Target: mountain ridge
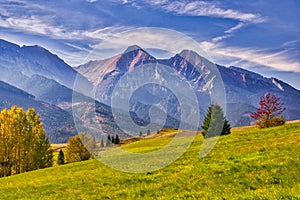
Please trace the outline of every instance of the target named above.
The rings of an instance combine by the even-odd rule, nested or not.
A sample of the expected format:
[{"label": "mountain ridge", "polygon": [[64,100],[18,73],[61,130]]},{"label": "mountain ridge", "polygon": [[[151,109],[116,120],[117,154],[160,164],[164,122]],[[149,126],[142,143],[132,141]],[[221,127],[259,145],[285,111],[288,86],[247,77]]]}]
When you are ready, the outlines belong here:
[{"label": "mountain ridge", "polygon": [[[300,91],[282,81],[275,78],[267,78],[257,73],[237,67],[227,67],[216,64],[190,50],[183,50],[168,59],[157,59],[139,46],[133,45],[124,50],[121,54],[102,60],[95,60],[73,68],[65,63],[65,67],[73,69],[61,72],[53,70],[53,73],[59,73],[61,77],[74,76],[73,70],[88,84],[92,83],[93,87],[88,86],[85,92],[90,95],[75,93],[78,98],[76,104],[80,103],[82,107],[76,119],[79,124],[85,123],[92,128],[86,130],[96,134],[98,129],[94,124],[100,124],[104,130],[105,134],[113,134],[117,133],[122,137],[128,137],[125,133],[121,131],[115,121],[110,105],[112,92],[117,84],[125,74],[133,72],[135,69],[139,69],[140,80],[149,76],[155,76],[159,81],[161,75],[170,79],[177,76],[183,77],[193,89],[198,100],[201,119],[205,116],[207,108],[212,102],[209,93],[212,88],[213,79],[212,74],[218,72],[223,83],[226,94],[226,116],[234,126],[248,125],[251,121],[249,115],[257,107],[260,96],[269,91],[282,98],[287,107],[287,111],[285,116],[288,120],[300,118],[300,100]],[[64,83],[59,82],[51,76],[45,75],[44,70],[51,69],[56,62],[64,61],[41,46],[24,47],[29,52],[19,54],[22,47],[0,39],[0,63],[0,80],[20,88],[45,105],[52,104],[72,114],[72,104],[74,93],[73,88]],[[175,96],[163,87],[158,85],[154,86],[148,85],[135,92],[129,102],[130,106],[129,113],[134,122],[142,126],[150,123],[152,114],[159,117],[153,123],[158,123],[162,120],[159,114],[166,113],[168,128],[177,127],[180,116],[180,105]],[[32,65],[31,59],[38,57],[42,60],[43,54],[48,54],[54,61],[49,60],[44,62],[38,62],[31,68],[42,71],[31,71],[27,64]],[[93,112],[97,114],[95,119],[89,119]],[[165,72],[161,66],[171,70],[169,74]],[[180,84],[175,82],[176,87],[181,90]],[[123,111],[119,110],[117,115],[124,115]],[[70,115],[67,120],[73,119]],[[183,99],[190,101],[187,97]],[[50,61],[51,65],[47,65]],[[75,78],[71,81],[75,82]]]},{"label": "mountain ridge", "polygon": [[[300,99],[300,91],[288,84],[275,78],[268,78],[254,72],[241,68],[233,66],[227,67],[221,65],[215,64],[191,50],[183,50],[179,53],[168,59],[157,59],[149,54],[139,46],[128,47],[122,54],[104,60],[107,62],[114,60],[109,67],[104,64],[106,63],[99,60],[90,62],[86,65],[78,66],[76,69],[90,80],[95,80],[97,78],[99,85],[96,86],[96,98],[101,101],[109,105],[110,98],[110,94],[121,76],[131,71],[136,67],[142,66],[148,63],[156,63],[168,66],[175,70],[180,74],[186,78],[189,83],[193,86],[199,98],[208,99],[209,81],[209,75],[213,70],[218,71],[223,81],[225,91],[227,96],[226,100],[228,108],[227,114],[233,125],[244,125],[249,124],[251,120],[250,115],[258,105],[259,97],[269,91],[272,92],[282,98],[288,108],[286,115],[287,119],[295,119],[300,117],[300,111],[298,103],[293,102],[293,99]],[[240,113],[243,119],[236,121],[233,116],[236,116],[236,107],[241,108]],[[138,57],[140,51],[147,53],[147,57]],[[89,70],[96,72],[101,71],[101,76],[97,73],[85,73]],[[209,105],[208,101],[201,109],[204,109]],[[121,58],[128,58],[122,62],[117,61]],[[110,72],[106,73],[106,68],[109,68]],[[126,70],[124,71],[117,70],[121,68]],[[159,95],[158,92],[154,96]],[[244,104],[244,108],[240,107]]]},{"label": "mountain ridge", "polygon": [[52,143],[63,143],[67,142],[68,138],[77,134],[77,131],[73,120],[71,114],[60,108],[56,106],[40,101],[36,100],[34,96],[24,91],[6,83],[0,80],[0,108],[1,110],[5,108],[9,109],[15,105],[21,107],[25,110],[31,107],[34,108],[37,113],[40,114],[44,129],[46,130],[47,135]]}]

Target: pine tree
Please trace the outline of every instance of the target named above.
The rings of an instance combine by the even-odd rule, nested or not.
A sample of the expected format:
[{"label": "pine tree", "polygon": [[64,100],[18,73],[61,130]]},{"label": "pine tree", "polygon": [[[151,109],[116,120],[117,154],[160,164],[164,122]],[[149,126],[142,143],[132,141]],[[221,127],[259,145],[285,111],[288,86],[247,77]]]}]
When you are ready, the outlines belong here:
[{"label": "pine tree", "polygon": [[149,131],[151,130],[147,130],[147,135],[149,136],[151,132]]},{"label": "pine tree", "polygon": [[143,135],[142,131],[140,131],[139,136],[142,137]]},{"label": "pine tree", "polygon": [[120,142],[119,136],[117,135],[116,134],[115,143],[115,144],[119,144]]},{"label": "pine tree", "polygon": [[115,143],[115,138],[116,137],[112,136],[111,141],[114,145]]},{"label": "pine tree", "polygon": [[64,155],[63,151],[60,149],[58,156],[57,164],[60,165],[65,164]]},{"label": "pine tree", "polygon": [[226,119],[223,112],[221,107],[220,106],[216,104],[212,104],[208,109],[208,111],[201,127],[203,130],[202,134],[203,134],[204,137],[211,137],[221,135],[226,135],[230,134],[230,130],[231,128],[229,123]]},{"label": "pine tree", "polygon": [[101,141],[100,146],[102,149],[104,146],[104,142],[103,137],[101,137]]},{"label": "pine tree", "polygon": [[109,135],[107,135],[106,146],[106,147],[110,147],[112,142],[111,140],[111,136]]}]

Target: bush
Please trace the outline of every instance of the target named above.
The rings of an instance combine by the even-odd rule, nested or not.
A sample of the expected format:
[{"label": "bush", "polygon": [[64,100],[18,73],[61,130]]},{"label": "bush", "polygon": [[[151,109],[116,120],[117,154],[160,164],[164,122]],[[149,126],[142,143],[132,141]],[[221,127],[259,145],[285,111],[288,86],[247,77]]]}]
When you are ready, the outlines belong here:
[{"label": "bush", "polygon": [[75,136],[70,138],[69,139],[66,150],[66,159],[68,163],[77,162],[86,160],[90,159],[92,155],[91,154],[86,148],[82,142],[79,135]]},{"label": "bush", "polygon": [[271,127],[280,126],[284,124],[285,124],[285,120],[284,117],[274,117],[272,118],[268,120],[267,120],[263,118],[257,120],[256,123],[257,127],[260,128],[266,128]]}]

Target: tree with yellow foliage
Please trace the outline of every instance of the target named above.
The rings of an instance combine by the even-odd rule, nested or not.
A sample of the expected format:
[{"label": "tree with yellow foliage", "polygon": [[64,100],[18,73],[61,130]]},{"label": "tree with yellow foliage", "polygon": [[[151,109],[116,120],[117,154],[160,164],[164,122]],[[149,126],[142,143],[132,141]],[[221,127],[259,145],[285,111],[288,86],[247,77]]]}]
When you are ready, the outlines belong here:
[{"label": "tree with yellow foliage", "polygon": [[68,163],[77,162],[87,160],[91,158],[92,156],[91,152],[95,151],[96,143],[93,137],[92,137],[88,134],[83,133],[79,133],[79,135],[72,137],[70,137],[67,144],[66,153],[66,159]]},{"label": "tree with yellow foliage", "polygon": [[26,112],[21,108],[14,106],[9,110],[5,109],[1,111],[0,116],[0,177],[7,176],[12,174],[16,174],[33,170],[47,167],[52,166],[53,162],[53,153],[50,148],[50,144],[45,132],[42,126],[42,122],[40,120],[40,116],[36,114],[33,108],[29,108]]}]

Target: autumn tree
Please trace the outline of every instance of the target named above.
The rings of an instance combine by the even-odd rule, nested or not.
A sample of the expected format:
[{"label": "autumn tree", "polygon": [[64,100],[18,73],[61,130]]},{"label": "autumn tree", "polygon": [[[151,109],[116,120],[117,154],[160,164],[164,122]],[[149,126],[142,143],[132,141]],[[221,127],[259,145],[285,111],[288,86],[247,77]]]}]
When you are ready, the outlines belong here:
[{"label": "autumn tree", "polygon": [[282,125],[286,122],[283,116],[280,115],[286,110],[286,109],[281,101],[281,98],[274,96],[276,95],[272,95],[269,93],[265,93],[267,94],[260,96],[259,108],[257,108],[256,112],[250,114],[251,117],[256,120],[256,125],[260,128],[265,128]]},{"label": "autumn tree", "polygon": [[84,145],[80,137],[80,135],[77,135],[73,137],[70,137],[67,144],[66,153],[66,159],[68,163],[77,162],[87,160],[91,158],[91,154]]},{"label": "autumn tree", "polygon": [[231,128],[229,123],[226,119],[223,112],[222,108],[218,105],[216,104],[212,104],[208,109],[206,116],[201,127],[203,130],[203,132],[202,133],[204,137],[211,137],[221,135],[226,135],[230,134],[230,132]]},{"label": "autumn tree", "polygon": [[40,116],[36,114],[33,108],[31,108],[25,111],[21,108],[14,106],[9,110],[5,109],[1,111],[0,116],[0,177],[4,176],[8,176],[12,174],[16,174],[33,170],[47,167],[52,166],[53,162],[53,153],[50,147],[50,143],[42,126],[42,122],[40,120]]}]

